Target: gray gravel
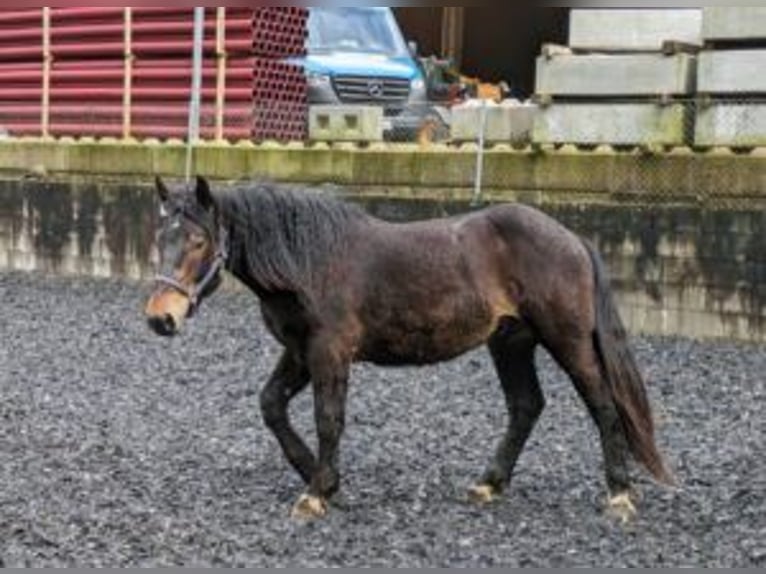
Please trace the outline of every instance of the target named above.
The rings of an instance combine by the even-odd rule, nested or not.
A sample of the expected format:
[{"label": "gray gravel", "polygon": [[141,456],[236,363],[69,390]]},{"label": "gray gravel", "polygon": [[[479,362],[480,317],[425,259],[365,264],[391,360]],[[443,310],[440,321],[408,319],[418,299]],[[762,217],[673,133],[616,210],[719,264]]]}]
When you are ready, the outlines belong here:
[{"label": "gray gravel", "polygon": [[[683,485],[674,493],[642,481],[641,516],[626,529],[604,516],[601,459],[595,431],[567,380],[545,355],[540,358],[548,407],[520,463],[514,486],[504,501],[484,511],[465,502],[465,490],[480,473],[504,424],[501,394],[484,351],[434,368],[387,370],[364,366],[354,370],[348,429],[343,445],[344,494],[326,521],[307,525],[292,522],[287,515],[302,487],[259,419],[257,393],[280,351],[260,325],[255,299],[243,293],[219,294],[179,338],[168,342],[150,335],[140,316],[146,285],[0,274],[0,555],[6,566],[160,566],[164,565],[333,566],[766,566],[766,348],[643,338],[634,345],[651,382],[650,389],[660,423],[660,440]],[[311,429],[309,396],[298,401],[293,410],[301,429]]]}]

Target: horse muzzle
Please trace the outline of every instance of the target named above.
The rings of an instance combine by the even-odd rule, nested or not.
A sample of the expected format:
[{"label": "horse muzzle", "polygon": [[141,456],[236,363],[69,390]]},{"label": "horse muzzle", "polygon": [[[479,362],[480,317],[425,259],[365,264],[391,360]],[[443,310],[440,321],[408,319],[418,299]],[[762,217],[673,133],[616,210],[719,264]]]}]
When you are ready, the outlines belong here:
[{"label": "horse muzzle", "polygon": [[185,320],[189,315],[192,309],[191,304],[187,297],[174,291],[166,291],[152,297],[147,305],[145,313],[149,328],[155,333],[160,336],[167,337],[172,337],[179,334]]},{"label": "horse muzzle", "polygon": [[148,322],[150,329],[159,336],[168,337],[172,337],[178,334],[179,330],[176,322],[172,315],[167,314],[163,316],[149,317]]}]

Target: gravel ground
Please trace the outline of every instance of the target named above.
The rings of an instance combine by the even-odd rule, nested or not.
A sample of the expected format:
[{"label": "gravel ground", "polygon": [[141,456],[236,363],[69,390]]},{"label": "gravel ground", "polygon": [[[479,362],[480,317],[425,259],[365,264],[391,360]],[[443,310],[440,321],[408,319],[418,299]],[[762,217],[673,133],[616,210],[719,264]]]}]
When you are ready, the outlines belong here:
[{"label": "gravel ground", "polygon": [[[354,368],[348,429],[343,445],[344,494],[326,521],[305,525],[289,520],[289,509],[302,487],[259,418],[257,392],[280,352],[260,324],[255,299],[243,293],[220,294],[208,304],[182,337],[167,342],[149,334],[139,313],[148,288],[132,284],[0,273],[0,556],[6,566],[506,566],[766,566],[766,348],[679,340],[640,339],[634,343],[641,363],[650,377],[661,442],[683,486],[677,491],[666,491],[643,480],[640,519],[624,528],[605,516],[600,451],[594,429],[564,375],[543,355],[540,360],[548,407],[521,460],[513,488],[502,502],[482,511],[465,502],[465,489],[478,477],[504,425],[501,394],[484,351],[433,368],[386,370],[365,366]],[[300,428],[311,430],[310,396],[297,401],[294,412]]]}]

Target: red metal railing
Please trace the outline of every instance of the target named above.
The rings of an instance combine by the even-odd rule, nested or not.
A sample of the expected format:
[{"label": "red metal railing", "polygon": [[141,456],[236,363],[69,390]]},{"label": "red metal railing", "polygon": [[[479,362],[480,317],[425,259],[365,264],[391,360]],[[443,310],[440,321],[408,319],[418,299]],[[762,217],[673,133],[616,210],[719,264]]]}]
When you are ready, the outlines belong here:
[{"label": "red metal railing", "polygon": [[[18,9],[0,8],[0,126],[14,135],[145,137],[185,137],[191,86],[193,35],[193,9],[156,7],[134,8],[104,7]],[[307,10],[300,8],[206,8],[201,135],[204,139],[305,139],[307,115],[306,84],[302,69],[282,62],[287,57],[305,54]]]}]

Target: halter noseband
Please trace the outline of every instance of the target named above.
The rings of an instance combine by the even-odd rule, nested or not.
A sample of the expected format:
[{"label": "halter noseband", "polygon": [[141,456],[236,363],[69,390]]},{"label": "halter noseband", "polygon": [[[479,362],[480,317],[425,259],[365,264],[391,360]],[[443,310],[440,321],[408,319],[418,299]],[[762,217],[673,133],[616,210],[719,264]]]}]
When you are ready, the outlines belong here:
[{"label": "halter noseband", "polygon": [[[228,258],[228,235],[223,225],[218,225],[218,238],[215,255],[209,268],[201,280],[190,288],[188,288],[172,277],[160,274],[156,275],[154,279],[156,283],[172,288],[188,298],[189,300],[192,312],[197,308],[201,296],[220,271],[224,269]],[[200,225],[196,218],[189,217],[189,213],[185,215]]]}]

